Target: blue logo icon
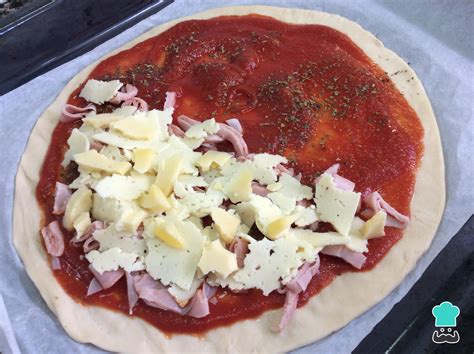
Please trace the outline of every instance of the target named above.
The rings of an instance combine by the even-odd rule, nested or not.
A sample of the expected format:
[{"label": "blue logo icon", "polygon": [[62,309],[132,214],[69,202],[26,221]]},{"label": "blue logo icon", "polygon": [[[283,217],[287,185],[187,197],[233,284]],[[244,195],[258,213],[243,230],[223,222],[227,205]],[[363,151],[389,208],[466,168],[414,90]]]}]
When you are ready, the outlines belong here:
[{"label": "blue logo icon", "polygon": [[460,336],[457,330],[456,330],[451,327],[456,327],[457,323],[457,318],[460,314],[460,309],[449,301],[445,301],[440,304],[432,308],[432,313],[435,318],[435,327],[440,328],[435,330],[433,334],[432,339],[434,343],[439,344],[445,343],[452,344],[458,343],[460,339]]}]

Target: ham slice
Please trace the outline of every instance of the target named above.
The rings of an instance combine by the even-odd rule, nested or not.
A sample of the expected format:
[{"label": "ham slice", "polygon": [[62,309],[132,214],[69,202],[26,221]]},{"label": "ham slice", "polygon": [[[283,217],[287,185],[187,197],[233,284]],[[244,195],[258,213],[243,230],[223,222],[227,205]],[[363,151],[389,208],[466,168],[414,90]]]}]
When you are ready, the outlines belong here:
[{"label": "ham slice", "polygon": [[64,236],[62,232],[58,221],[52,221],[51,223],[41,229],[41,233],[44,240],[47,252],[51,255],[57,257],[61,257],[64,252]]},{"label": "ham slice", "polygon": [[166,96],[164,105],[163,110],[165,110],[169,108],[174,108],[176,101],[176,93],[174,92],[166,92]]},{"label": "ham slice", "polygon": [[91,223],[91,224],[82,235],[77,235],[70,241],[74,244],[77,244],[85,241],[92,236],[92,235],[96,230],[100,230],[104,228],[105,226],[104,222],[97,220]]},{"label": "ham slice", "polygon": [[103,290],[102,286],[100,284],[97,280],[96,278],[93,278],[90,283],[86,294],[87,297],[99,292]]},{"label": "ham slice", "polygon": [[346,262],[350,264],[357,269],[361,269],[366,260],[366,256],[361,253],[355,252],[349,249],[343,245],[334,245],[332,246],[325,246],[321,251],[322,254],[324,254],[337,257],[342,259]]},{"label": "ham slice", "polygon": [[67,123],[75,121],[84,118],[86,114],[92,111],[96,112],[96,108],[94,104],[90,103],[87,106],[83,107],[78,107],[74,105],[68,104],[65,105],[62,110],[61,115],[59,120],[62,122]]},{"label": "ham slice", "polygon": [[174,299],[169,293],[166,287],[158,281],[153,279],[149,274],[144,274],[136,277],[135,280],[135,289],[140,299],[144,300],[145,303],[150,306],[162,309],[162,310],[174,312],[180,314],[184,314],[184,310],[178,305]]},{"label": "ham slice", "polygon": [[382,198],[382,196],[377,192],[372,192],[364,197],[363,201],[368,208],[362,211],[361,213],[364,217],[369,218],[371,217],[381,210],[384,210],[387,214],[386,226],[389,226],[399,228],[406,228],[410,220],[408,217],[400,213]]},{"label": "ham slice", "polygon": [[251,185],[252,187],[252,192],[255,194],[265,197],[267,196],[269,192],[267,188],[267,187],[262,185],[257,182],[253,181]]},{"label": "ham slice", "polygon": [[236,129],[230,126],[225,124],[219,123],[220,130],[216,134],[231,143],[237,156],[245,156],[249,153],[247,145],[244,140],[242,134]]},{"label": "ham slice", "polygon": [[[334,164],[325,171],[324,173],[329,174],[333,177],[334,182],[337,188],[338,188],[345,191],[354,191],[355,187],[355,183],[337,174],[340,164]],[[319,181],[321,177],[319,177],[314,181],[316,185]]]},{"label": "ham slice", "polygon": [[168,129],[169,133],[178,137],[182,138],[185,136],[185,132],[178,126],[174,124],[170,124],[168,127]]},{"label": "ham slice", "polygon": [[211,134],[213,135],[209,135],[205,138],[204,142],[209,144],[213,144],[220,143],[224,141],[225,141],[222,137],[216,134]]},{"label": "ham slice", "polygon": [[277,332],[281,332],[285,329],[292,317],[297,307],[298,302],[299,294],[305,291],[311,280],[319,271],[320,261],[318,256],[313,264],[307,262],[299,269],[297,275],[286,286],[284,290],[286,294],[285,302],[283,310],[283,314],[281,318],[278,326],[276,329]]},{"label": "ham slice", "polygon": [[199,123],[200,122],[196,120],[189,117],[185,115],[180,115],[177,119],[177,123],[180,128],[185,132],[186,131],[192,126]]},{"label": "ham slice", "polygon": [[59,270],[61,269],[61,265],[60,258],[56,257],[53,256],[51,262],[51,266],[53,270]]},{"label": "ham slice", "polygon": [[127,290],[127,294],[129,306],[129,314],[132,315],[134,306],[135,306],[139,299],[138,293],[136,292],[134,284],[134,276],[127,272],[125,275],[126,275]]},{"label": "ham slice", "polygon": [[101,274],[94,269],[92,265],[90,265],[88,269],[92,272],[102,288],[107,289],[111,287],[117,283],[123,276],[126,273],[121,269],[114,271],[106,271]]},{"label": "ham slice", "polygon": [[68,187],[68,186],[60,182],[56,182],[55,191],[55,196],[53,210],[52,214],[58,215],[62,214],[65,212],[66,206],[72,194],[72,192]]},{"label": "ham slice", "polygon": [[241,134],[243,134],[243,128],[240,122],[237,118],[233,118],[226,120],[226,123],[231,127],[238,131]]},{"label": "ham slice", "polygon": [[138,90],[136,86],[129,84],[127,84],[121,88],[113,98],[109,100],[110,103],[115,104],[119,104],[124,101],[130,100],[138,94]]},{"label": "ham slice", "polygon": [[206,316],[210,314],[209,305],[209,301],[215,294],[217,290],[216,288],[209,286],[205,281],[201,288],[197,290],[196,294],[193,297],[189,305],[189,310],[186,315],[196,318],[201,318]]},{"label": "ham slice", "polygon": [[83,249],[84,253],[87,253],[93,250],[97,250],[98,249],[100,245],[98,241],[93,238],[95,237],[91,236],[90,237],[86,239],[83,245]]},{"label": "ham slice", "polygon": [[125,100],[121,105],[121,107],[129,106],[133,106],[134,107],[138,110],[145,112],[149,109],[148,105],[146,101],[140,98],[136,97],[132,97],[132,98]]},{"label": "ham slice", "polygon": [[229,247],[230,251],[236,254],[237,262],[239,268],[242,268],[244,265],[244,260],[248,252],[248,241],[245,240],[239,237],[235,237],[231,243]]},{"label": "ham slice", "polygon": [[275,170],[278,176],[282,175],[283,174],[287,174],[290,176],[294,176],[294,170],[291,168],[287,168],[283,165],[281,164],[279,164],[275,166]]}]

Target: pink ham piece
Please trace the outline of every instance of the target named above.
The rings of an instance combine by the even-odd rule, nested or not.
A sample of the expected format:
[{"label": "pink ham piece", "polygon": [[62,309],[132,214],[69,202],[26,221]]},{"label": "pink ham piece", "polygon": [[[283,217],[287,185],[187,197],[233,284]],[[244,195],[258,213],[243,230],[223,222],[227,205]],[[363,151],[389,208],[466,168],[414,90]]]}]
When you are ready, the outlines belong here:
[{"label": "pink ham piece", "polygon": [[139,299],[138,293],[136,292],[134,284],[134,276],[127,272],[125,275],[126,275],[127,290],[127,294],[129,306],[129,314],[132,315],[134,306],[135,306]]},{"label": "pink ham piece", "polygon": [[155,280],[148,274],[144,274],[136,277],[135,280],[135,289],[140,299],[144,300],[145,303],[150,306],[162,309],[162,310],[174,312],[180,314],[184,314],[185,310],[180,307],[169,293],[166,287],[160,282]]},{"label": "pink ham piece", "polygon": [[75,237],[70,241],[74,244],[77,244],[85,241],[90,238],[95,231],[103,229],[105,226],[104,222],[97,220],[93,222],[92,222],[90,226],[88,227],[84,233],[84,234]]},{"label": "pink ham piece", "polygon": [[67,123],[75,121],[84,118],[86,114],[92,111],[96,112],[96,108],[94,104],[90,103],[87,106],[83,107],[79,107],[69,104],[67,104],[63,107],[61,115],[59,120],[62,122]]},{"label": "pink ham piece", "polygon": [[267,196],[269,192],[267,188],[268,187],[266,187],[262,185],[257,182],[253,181],[251,185],[252,188],[252,192],[255,194],[265,197]]},{"label": "pink ham piece", "polygon": [[218,135],[231,143],[237,156],[245,156],[249,153],[247,145],[243,138],[242,133],[230,126],[225,124],[219,123],[220,128],[217,134]]},{"label": "pink ham piece", "polygon": [[92,140],[90,143],[90,148],[99,152],[104,146],[105,145],[100,142],[95,140]]},{"label": "pink ham piece", "polygon": [[286,174],[290,176],[294,176],[294,170],[291,168],[287,168],[283,165],[281,164],[279,164],[275,166],[275,170],[278,176],[283,175],[281,174]]},{"label": "pink ham piece", "polygon": [[212,134],[207,136],[204,141],[206,143],[213,144],[220,143],[224,141],[225,141],[222,137],[216,134]]},{"label": "pink ham piece", "polygon": [[56,257],[53,256],[51,262],[51,266],[53,270],[59,270],[61,269],[61,265],[60,258]]},{"label": "pink ham piece", "polygon": [[177,122],[178,126],[185,132],[186,131],[192,126],[199,123],[200,122],[196,120],[189,117],[185,115],[180,115],[179,117],[178,115]]},{"label": "pink ham piece", "polygon": [[283,313],[276,331],[281,333],[285,329],[292,317],[297,307],[299,295],[300,293],[305,291],[311,280],[319,271],[320,261],[318,256],[313,264],[305,263],[298,271],[297,275],[285,286],[286,295]]},{"label": "pink ham piece", "polygon": [[94,274],[95,278],[103,289],[107,289],[111,287],[117,283],[123,276],[126,273],[121,269],[113,271],[105,271],[101,274],[90,265],[89,270]]},{"label": "pink ham piece", "polygon": [[215,293],[216,289],[211,287],[205,282],[204,282],[201,288],[197,290],[191,301],[189,305],[189,310],[186,315],[196,318],[201,318],[206,316],[210,314],[209,305],[209,300]]},{"label": "pink ham piece", "polygon": [[366,260],[366,256],[361,253],[355,252],[349,249],[343,245],[333,245],[331,246],[325,246],[321,251],[322,254],[324,254],[340,258],[354,267],[358,269],[361,269]]},{"label": "pink ham piece", "polygon": [[100,284],[97,280],[96,278],[93,278],[90,283],[86,294],[87,297],[99,292],[103,290],[102,286]]},{"label": "pink ham piece", "polygon": [[72,194],[72,192],[68,187],[68,186],[60,182],[56,182],[55,191],[55,196],[53,210],[52,214],[58,215],[62,214],[65,212],[66,206]]},{"label": "pink ham piece", "polygon": [[129,84],[127,84],[121,88],[113,98],[109,100],[110,103],[115,104],[120,104],[121,102],[129,100],[133,98],[138,94],[138,90],[136,86]]},{"label": "pink ham piece", "polygon": [[369,218],[371,217],[381,210],[384,210],[387,214],[386,226],[389,226],[397,228],[406,228],[410,220],[408,217],[400,213],[382,198],[382,196],[377,192],[373,192],[365,196],[363,200],[368,209],[362,211],[361,213],[364,217]]},{"label": "pink ham piece", "polygon": [[[354,191],[355,187],[355,183],[337,174],[340,164],[334,164],[325,171],[324,173],[330,174],[333,177],[336,187],[342,190],[347,191]],[[316,185],[319,181],[321,177],[319,177],[314,181]]]},{"label": "pink ham piece", "polygon": [[168,129],[169,133],[178,137],[182,138],[185,136],[185,132],[178,126],[174,124],[170,124],[168,127]]},{"label": "pink ham piece", "polygon": [[144,100],[140,98],[136,97],[131,97],[133,98],[128,99],[121,104],[121,107],[129,106],[133,106],[134,107],[138,110],[140,111],[147,112],[149,108],[147,102]]},{"label": "pink ham piece", "polygon": [[166,92],[166,96],[164,105],[163,110],[169,109],[170,108],[174,108],[174,107],[176,103],[176,93],[174,92]]},{"label": "pink ham piece", "polygon": [[233,118],[226,120],[226,123],[231,127],[238,131],[241,134],[243,134],[243,128],[240,122],[237,118]]},{"label": "pink ham piece", "polygon": [[53,221],[48,225],[41,229],[41,233],[44,240],[47,251],[50,255],[57,257],[61,257],[64,252],[64,236],[62,232],[58,221]]},{"label": "pink ham piece", "polygon": [[86,239],[83,245],[83,249],[84,253],[88,253],[93,250],[97,250],[98,249],[100,245],[98,241],[93,238],[95,237],[91,236],[90,237]]},{"label": "pink ham piece", "polygon": [[236,254],[237,262],[239,268],[242,268],[244,265],[244,261],[246,256],[248,252],[248,241],[245,240],[239,237],[235,237],[231,243],[229,247],[230,251]]}]

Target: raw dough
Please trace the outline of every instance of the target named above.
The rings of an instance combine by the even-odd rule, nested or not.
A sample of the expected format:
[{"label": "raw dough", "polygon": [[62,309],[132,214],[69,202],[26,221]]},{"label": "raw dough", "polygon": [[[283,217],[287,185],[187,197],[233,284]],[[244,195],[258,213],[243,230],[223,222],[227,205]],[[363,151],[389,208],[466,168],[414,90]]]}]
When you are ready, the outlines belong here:
[{"label": "raw dough", "polygon": [[[125,352],[205,352],[277,352],[290,350],[313,342],[337,330],[381,300],[395,288],[414,267],[417,261],[430,245],[442,216],[445,202],[444,164],[438,127],[429,101],[421,83],[412,69],[399,57],[368,32],[355,23],[339,16],[315,11],[261,6],[244,6],[213,9],[199,14],[169,22],[155,28],[107,56],[112,55],[158,34],[179,22],[190,19],[204,19],[225,15],[242,15],[258,13],[291,23],[326,25],[345,33],[375,62],[384,70],[390,73],[400,70],[407,70],[404,74],[396,75],[391,78],[421,119],[425,134],[424,139],[425,152],[418,175],[411,207],[412,219],[403,237],[371,272],[346,273],[338,277],[318,295],[312,298],[307,305],[297,311],[291,323],[283,334],[276,334],[269,329],[278,322],[281,310],[269,311],[257,319],[239,322],[229,327],[216,328],[202,337],[183,335],[174,335],[169,339],[156,328],[142,320],[102,308],[82,305],[70,298],[54,278],[38,233],[41,223],[41,208],[31,208],[35,198],[35,191],[42,163],[47,150],[52,132],[59,118],[61,109],[66,102],[71,92],[83,82],[98,62],[91,64],[69,82],[52,105],[40,117],[32,132],[16,176],[13,235],[15,245],[29,275],[52,311],[56,314],[67,333],[77,341],[92,343],[107,350]],[[406,81],[413,76],[414,80]]]}]

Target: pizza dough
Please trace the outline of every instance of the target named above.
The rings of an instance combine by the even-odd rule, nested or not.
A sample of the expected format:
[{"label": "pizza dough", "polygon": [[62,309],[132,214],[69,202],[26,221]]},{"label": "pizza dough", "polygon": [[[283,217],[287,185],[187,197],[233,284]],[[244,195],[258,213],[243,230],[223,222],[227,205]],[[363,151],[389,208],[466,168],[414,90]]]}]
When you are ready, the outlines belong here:
[{"label": "pizza dough", "polygon": [[[444,165],[440,138],[436,120],[422,84],[408,64],[390,50],[384,47],[378,39],[355,23],[339,16],[315,11],[259,6],[244,6],[214,9],[167,23],[155,28],[107,56],[112,55],[160,33],[181,21],[192,19],[205,19],[225,15],[242,15],[257,13],[292,23],[326,25],[347,34],[372,60],[388,73],[406,70],[404,74],[393,76],[392,80],[418,115],[423,125],[425,151],[417,177],[411,208],[411,221],[402,238],[372,271],[357,273],[346,273],[338,277],[305,305],[296,311],[291,323],[282,335],[272,332],[270,328],[278,322],[281,310],[268,311],[257,319],[241,321],[231,326],[217,328],[200,337],[188,335],[174,335],[170,338],[143,320],[99,307],[81,305],[68,296],[52,274],[46,253],[40,241],[41,213],[40,207],[35,208],[35,193],[40,171],[54,127],[71,92],[83,82],[98,62],[91,64],[69,82],[54,102],[39,119],[33,130],[19,167],[16,178],[13,233],[14,243],[28,273],[51,310],[56,314],[67,333],[77,341],[91,343],[109,351],[132,352],[191,352],[266,352],[287,351],[313,342],[342,327],[388,295],[414,267],[417,261],[430,245],[442,216],[445,202],[445,188]],[[414,80],[406,81],[413,76]]]}]

